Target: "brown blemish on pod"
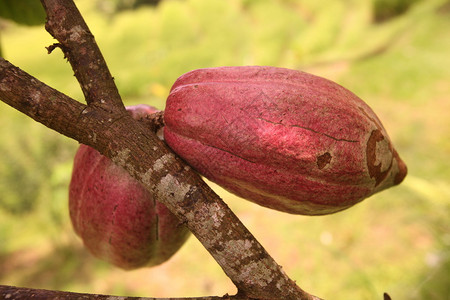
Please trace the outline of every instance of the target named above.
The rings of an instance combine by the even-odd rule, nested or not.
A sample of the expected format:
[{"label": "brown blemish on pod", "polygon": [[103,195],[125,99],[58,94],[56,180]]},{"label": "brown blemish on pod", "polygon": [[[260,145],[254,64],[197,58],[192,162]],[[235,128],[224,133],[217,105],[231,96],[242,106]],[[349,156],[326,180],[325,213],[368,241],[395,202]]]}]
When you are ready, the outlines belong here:
[{"label": "brown blemish on pod", "polygon": [[322,169],[326,167],[331,161],[332,157],[330,153],[328,152],[325,153],[317,157],[317,165],[319,169]]},{"label": "brown blemish on pod", "polygon": [[[386,157],[379,157],[381,154],[392,153],[392,147],[388,141],[379,129],[375,129],[377,130],[373,130],[368,140],[367,145],[366,151],[367,165],[370,177],[375,179],[375,188],[385,179],[389,172],[392,166],[392,155],[390,159],[389,164],[386,169],[386,163],[385,161]],[[384,143],[388,143],[389,151],[385,152],[377,151],[378,144]]]}]

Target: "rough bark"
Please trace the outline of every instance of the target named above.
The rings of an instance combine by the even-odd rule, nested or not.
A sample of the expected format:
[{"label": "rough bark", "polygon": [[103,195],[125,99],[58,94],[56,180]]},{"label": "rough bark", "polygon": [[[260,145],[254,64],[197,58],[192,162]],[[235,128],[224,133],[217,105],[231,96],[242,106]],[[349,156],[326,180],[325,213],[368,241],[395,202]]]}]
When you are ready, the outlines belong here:
[{"label": "rough bark", "polygon": [[0,99],[4,102],[50,128],[60,133],[96,149],[122,167],[138,180],[175,214],[191,231],[215,259],[237,287],[240,296],[261,299],[319,299],[303,291],[284,273],[282,269],[255,239],[228,207],[202,180],[190,167],[185,164],[150,130],[127,114],[122,103],[116,87],[93,37],[83,19],[72,1],[62,0],[42,0],[48,16],[46,28],[60,42],[57,46],[61,48],[70,62],[86,98],[86,106],[53,89],[1,58],[0,59]]},{"label": "rough bark", "polygon": [[56,47],[60,48],[71,65],[76,77],[79,82],[85,97],[86,101],[89,105],[101,106],[107,109],[111,109],[124,110],[122,101],[112,76],[100,51],[93,36],[73,1],[46,0],[42,2],[47,15],[46,30],[60,42],[47,48],[50,52]]},{"label": "rough bark", "polygon": [[10,286],[0,285],[0,299],[29,300],[27,299],[44,300],[52,299],[54,300],[58,299],[71,300],[85,300],[89,299],[104,300],[181,300],[185,299],[194,300],[245,300],[250,298],[243,297],[231,296],[226,295],[222,297],[209,297],[187,298],[158,298],[136,297],[128,297],[94,294],[78,293],[59,291],[47,290],[43,289],[21,288]]}]

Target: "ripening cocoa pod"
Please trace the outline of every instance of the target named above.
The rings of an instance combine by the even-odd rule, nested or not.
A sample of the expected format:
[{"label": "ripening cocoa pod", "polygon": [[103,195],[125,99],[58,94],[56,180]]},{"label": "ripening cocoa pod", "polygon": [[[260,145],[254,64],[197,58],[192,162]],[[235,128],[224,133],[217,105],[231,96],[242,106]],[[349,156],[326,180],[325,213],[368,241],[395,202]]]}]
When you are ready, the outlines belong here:
[{"label": "ripening cocoa pod", "polygon": [[[72,176],[69,189],[69,205],[70,217],[75,231],[82,239],[88,250],[96,256],[124,269],[133,269],[145,266],[153,266],[165,262],[182,246],[189,236],[189,232],[163,204],[155,200],[152,195],[138,181],[133,178],[121,167],[116,165],[108,158],[100,154],[97,150],[85,145],[80,145],[75,157]],[[156,111],[153,107],[142,105],[127,107],[133,118],[138,119]]]},{"label": "ripening cocoa pod", "polygon": [[166,103],[164,137],[170,147],[201,174],[237,195],[266,207],[294,214],[317,215],[329,214],[343,210],[379,191],[400,183],[406,175],[407,168],[393,147],[386,131],[374,112],[360,99],[350,91],[329,80],[303,72],[273,67],[222,67],[195,70],[181,76],[174,84]]}]

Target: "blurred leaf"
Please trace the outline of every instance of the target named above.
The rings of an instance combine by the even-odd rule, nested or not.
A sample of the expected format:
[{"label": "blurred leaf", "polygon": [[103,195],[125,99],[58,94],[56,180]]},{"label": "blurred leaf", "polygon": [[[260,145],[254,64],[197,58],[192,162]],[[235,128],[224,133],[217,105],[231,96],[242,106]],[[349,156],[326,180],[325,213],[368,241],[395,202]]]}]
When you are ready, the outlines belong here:
[{"label": "blurred leaf", "polygon": [[116,14],[128,10],[135,10],[141,7],[146,6],[157,6],[163,0],[97,0],[95,4],[98,10],[103,13],[112,14]]},{"label": "blurred leaf", "polygon": [[39,0],[2,0],[0,3],[0,18],[9,19],[17,23],[30,26],[35,25],[43,24],[45,21],[45,12]]},{"label": "blurred leaf", "polygon": [[409,8],[414,4],[420,0],[375,0],[373,3],[373,17],[375,23],[381,23],[403,14],[408,11]]}]

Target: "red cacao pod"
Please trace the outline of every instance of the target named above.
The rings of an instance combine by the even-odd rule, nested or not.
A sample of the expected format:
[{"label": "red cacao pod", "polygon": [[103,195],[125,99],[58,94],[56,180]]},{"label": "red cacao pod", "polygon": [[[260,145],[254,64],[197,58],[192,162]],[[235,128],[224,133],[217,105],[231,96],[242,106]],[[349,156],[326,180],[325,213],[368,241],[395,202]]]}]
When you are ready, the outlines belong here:
[{"label": "red cacao pod", "polygon": [[201,174],[235,194],[266,207],[294,214],[316,215],[329,214],[345,209],[359,202],[370,195],[401,182],[406,174],[406,166],[395,151],[385,130],[374,112],[360,99],[350,91],[329,80],[303,72],[280,68],[279,67],[225,67],[195,70],[181,76],[174,84],[166,103],[164,137],[169,146]]},{"label": "red cacao pod", "polygon": [[[94,149],[81,144],[75,156],[72,177],[69,190],[69,208],[71,220],[76,233],[80,236],[88,250],[96,256],[124,269],[132,269],[145,266],[152,266],[165,262],[182,246],[189,236],[189,230],[180,224],[177,218],[161,203],[155,200],[152,195],[136,180],[129,175],[124,169],[117,165]],[[153,107],[142,105],[127,107],[133,118],[138,119],[156,111]]]}]

